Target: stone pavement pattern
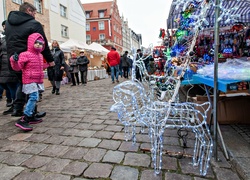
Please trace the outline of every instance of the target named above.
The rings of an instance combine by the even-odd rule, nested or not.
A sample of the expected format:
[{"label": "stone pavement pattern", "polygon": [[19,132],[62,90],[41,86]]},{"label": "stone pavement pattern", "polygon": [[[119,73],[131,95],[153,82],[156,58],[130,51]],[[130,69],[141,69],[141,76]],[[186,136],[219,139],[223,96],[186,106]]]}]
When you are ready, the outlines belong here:
[{"label": "stone pavement pattern", "polygon": [[[220,150],[219,152],[220,162],[216,162],[212,159],[211,166],[206,177],[199,177],[199,168],[191,165],[191,157],[185,156],[180,159],[171,156],[163,155],[163,169],[160,175],[155,175],[154,172],[150,152],[142,150],[150,149],[150,141],[146,132],[137,134],[137,142],[134,146],[130,141],[124,141],[123,125],[117,120],[117,114],[109,111],[110,106],[114,103],[112,97],[112,93],[113,87],[117,84],[112,84],[110,79],[101,80],[88,82],[87,86],[76,86],[64,85],[61,89],[61,95],[57,96],[51,94],[51,89],[47,88],[43,95],[43,101],[38,103],[40,111],[46,111],[47,115],[42,123],[34,125],[33,131],[25,133],[13,125],[18,118],[9,116],[0,115],[0,180],[7,180],[11,179],[18,180],[23,180],[27,179],[32,180],[82,180],[86,179],[125,180],[190,180],[216,179],[221,180],[236,180],[240,179],[230,162],[226,161]],[[184,149],[180,146],[181,142],[177,134],[177,130],[166,130],[164,139],[165,143],[164,148],[167,152],[184,152],[185,155],[192,154],[193,134],[189,133],[188,148]],[[5,101],[0,101],[0,112],[6,111]]]}]

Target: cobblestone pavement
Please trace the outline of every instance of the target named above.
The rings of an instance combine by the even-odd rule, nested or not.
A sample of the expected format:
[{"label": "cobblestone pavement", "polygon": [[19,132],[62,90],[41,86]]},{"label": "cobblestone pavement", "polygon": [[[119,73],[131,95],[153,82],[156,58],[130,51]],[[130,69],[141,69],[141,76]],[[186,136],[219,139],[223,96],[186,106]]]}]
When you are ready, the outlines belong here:
[{"label": "cobblestone pavement", "polygon": [[[110,79],[103,79],[105,80],[91,81],[85,86],[80,85],[76,86],[64,85],[61,89],[61,95],[51,95],[51,88],[47,88],[43,95],[43,101],[38,103],[40,111],[46,111],[47,115],[42,123],[34,125],[33,131],[25,133],[13,125],[18,118],[8,115],[4,116],[0,114],[0,180],[6,180],[10,179],[19,180],[44,180],[82,180],[86,179],[125,180],[200,180],[205,179],[232,180],[236,180],[240,179],[229,161],[226,161],[221,151],[218,152],[221,162],[216,162],[212,159],[211,164],[206,177],[199,176],[199,169],[191,165],[191,157],[185,156],[180,159],[163,154],[163,170],[159,175],[155,175],[154,172],[150,152],[142,150],[150,148],[150,141],[146,132],[137,135],[137,142],[134,146],[130,141],[124,141],[123,125],[117,120],[117,114],[109,111],[110,106],[113,104],[112,93],[112,89],[117,84],[112,84]],[[164,149],[170,152],[184,152],[184,155],[192,154],[193,134],[189,133],[187,142],[188,148],[184,149],[180,146],[181,142],[177,134],[176,130],[166,130],[165,137]],[[7,109],[3,100],[0,103],[0,111],[2,112]]]}]

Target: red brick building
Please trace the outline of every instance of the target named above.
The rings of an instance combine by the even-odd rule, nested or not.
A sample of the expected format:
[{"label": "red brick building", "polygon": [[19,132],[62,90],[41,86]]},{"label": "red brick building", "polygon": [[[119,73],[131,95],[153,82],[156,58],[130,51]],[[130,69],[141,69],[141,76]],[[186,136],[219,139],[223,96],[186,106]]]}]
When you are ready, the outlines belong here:
[{"label": "red brick building", "polygon": [[86,13],[86,40],[88,44],[93,43],[91,42],[96,42],[100,44],[109,50],[112,46],[116,47],[117,51],[121,54],[123,50],[122,43],[122,20],[121,20],[116,0],[112,0],[114,1],[103,2],[89,3],[83,4],[83,7]]}]

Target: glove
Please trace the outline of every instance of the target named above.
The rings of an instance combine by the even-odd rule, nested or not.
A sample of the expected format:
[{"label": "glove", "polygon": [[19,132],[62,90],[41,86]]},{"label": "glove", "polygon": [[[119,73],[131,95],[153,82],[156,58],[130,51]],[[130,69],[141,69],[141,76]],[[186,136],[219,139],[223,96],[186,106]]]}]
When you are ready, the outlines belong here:
[{"label": "glove", "polygon": [[13,56],[13,59],[16,61],[18,61],[19,58],[17,53],[15,52]]}]

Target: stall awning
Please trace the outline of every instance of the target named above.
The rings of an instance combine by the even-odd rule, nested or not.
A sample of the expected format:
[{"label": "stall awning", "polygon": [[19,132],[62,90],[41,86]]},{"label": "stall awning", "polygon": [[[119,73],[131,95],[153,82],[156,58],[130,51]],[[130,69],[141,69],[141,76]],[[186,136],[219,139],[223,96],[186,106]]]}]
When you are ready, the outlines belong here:
[{"label": "stall awning", "polygon": [[[240,7],[236,10],[232,12],[233,15],[238,14],[241,16],[237,19],[237,22],[240,22],[248,24],[250,23],[250,0],[242,0],[238,1],[234,0],[221,0],[223,3],[223,7],[226,8],[231,8],[237,6],[239,6]],[[174,29],[178,28],[178,23],[175,22],[176,19],[179,18],[182,11],[183,5],[180,5],[178,9],[176,9],[176,5],[173,3],[177,1],[175,0],[173,0],[173,1],[170,8],[169,15],[167,21],[167,29]],[[208,20],[209,24],[210,25],[206,27],[213,27],[215,22],[215,7],[213,6],[211,6],[208,10],[206,19]],[[235,23],[235,21],[231,21],[226,24],[225,21],[226,20],[225,18],[221,21],[220,22],[220,26],[227,26]],[[195,12],[194,15],[198,15],[199,14],[201,9],[198,8]]]}]

